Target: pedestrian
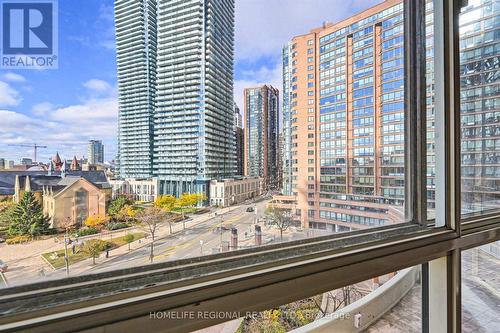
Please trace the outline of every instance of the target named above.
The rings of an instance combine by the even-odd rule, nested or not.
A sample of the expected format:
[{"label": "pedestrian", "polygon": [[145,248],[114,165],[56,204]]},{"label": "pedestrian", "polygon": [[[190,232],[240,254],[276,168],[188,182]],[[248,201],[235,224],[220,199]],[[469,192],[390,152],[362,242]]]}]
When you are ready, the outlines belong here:
[{"label": "pedestrian", "polygon": [[109,249],[107,249],[106,252],[106,258],[109,258]]},{"label": "pedestrian", "polygon": [[72,248],[72,254],[74,255],[76,251],[75,252],[76,248],[76,245],[73,241]]}]

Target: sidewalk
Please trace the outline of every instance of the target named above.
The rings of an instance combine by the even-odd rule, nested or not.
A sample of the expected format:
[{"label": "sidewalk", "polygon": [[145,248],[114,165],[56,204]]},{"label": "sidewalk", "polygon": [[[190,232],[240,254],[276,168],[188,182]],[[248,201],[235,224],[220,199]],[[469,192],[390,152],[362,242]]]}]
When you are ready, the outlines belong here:
[{"label": "sidewalk", "polygon": [[[64,248],[64,243],[54,237],[49,239],[30,242],[26,244],[7,245],[2,243],[0,246],[0,258],[9,265],[9,270],[6,275],[10,285],[18,285],[36,281],[42,279],[39,275],[39,270],[43,268],[47,278],[65,277],[65,268],[54,270],[46,262],[41,256],[42,253],[53,252]],[[70,265],[70,275],[78,275],[97,267],[103,263],[146,246],[150,245],[150,237],[143,239],[135,241],[130,244],[130,252],[127,244],[109,251],[109,258],[105,257],[104,253],[98,258],[96,258],[96,266],[91,264],[91,259],[87,259]],[[78,238],[81,239],[101,239],[106,240],[123,236],[130,232],[142,231],[148,233],[140,227],[134,227],[103,234],[99,234]],[[187,230],[214,217],[214,212],[191,216],[191,220],[184,222]],[[159,227],[155,236],[155,241],[170,236],[170,229],[168,223],[164,223]],[[183,221],[172,224],[172,234],[174,235],[184,230]],[[234,206],[216,210],[217,216],[232,211],[242,206]]]},{"label": "sidewalk", "polygon": [[[97,267],[101,264],[144,247],[149,246],[151,242],[151,236],[130,243],[130,252],[128,249],[128,244],[109,251],[109,256],[107,259],[104,252],[99,258],[96,258],[96,265],[92,265],[90,258],[76,263],[70,266],[71,275],[77,275]],[[155,242],[170,236],[178,234],[184,230],[182,221],[172,224],[172,234],[170,233],[170,229],[168,223],[164,224],[160,227],[158,229],[155,236]],[[197,216],[189,221],[185,222],[186,230],[210,219],[214,217],[213,213],[208,213]],[[240,207],[238,206],[235,206],[217,210],[217,215],[228,213]],[[129,231],[132,232],[141,231],[145,232],[145,230],[140,228],[136,228]],[[61,268],[55,271],[64,271],[66,268]]]}]

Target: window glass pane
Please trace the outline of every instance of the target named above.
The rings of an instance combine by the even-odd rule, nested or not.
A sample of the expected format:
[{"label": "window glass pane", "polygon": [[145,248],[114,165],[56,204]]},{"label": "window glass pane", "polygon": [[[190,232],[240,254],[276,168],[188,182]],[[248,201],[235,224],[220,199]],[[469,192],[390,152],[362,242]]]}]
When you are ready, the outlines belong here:
[{"label": "window glass pane", "polygon": [[461,106],[461,139],[462,182],[461,186],[462,200],[462,213],[464,214],[497,210],[500,202],[500,66],[500,8],[498,1],[477,0],[469,2],[462,10],[460,16],[460,76],[461,92],[460,96]]},{"label": "window glass pane", "polygon": [[[41,124],[45,115],[52,121],[50,131],[39,134],[54,152],[37,145],[24,148],[37,149],[40,161],[24,158],[25,151],[10,147],[4,163],[10,170],[0,172],[0,185],[6,188],[6,199],[0,210],[0,237],[9,241],[0,244],[0,258],[8,267],[4,275],[11,286],[41,280],[61,278],[200,256],[313,237],[386,226],[405,222],[404,209],[404,129],[404,3],[391,1],[363,2],[338,14],[331,11],[332,3],[323,2],[320,16],[286,32],[287,45],[278,42],[271,51],[273,58],[257,47],[249,65],[246,43],[257,36],[241,38],[233,23],[256,27],[256,21],[269,26],[265,33],[273,33],[274,20],[263,19],[252,2],[236,2],[240,9],[233,12],[232,0],[191,2],[185,7],[166,6],[159,1],[118,0],[101,8],[91,1],[86,6],[88,21],[96,21],[114,50],[100,49],[99,58],[87,43],[76,44],[65,27],[71,21],[75,30],[88,33],[77,19],[79,9],[66,2],[59,4],[61,47],[79,51],[62,60],[60,71],[26,72],[26,77],[6,75],[9,85],[30,83],[37,99],[51,97],[47,104],[32,105],[35,122]],[[55,84],[88,72],[109,77],[77,83],[69,80],[63,93],[53,95]],[[270,72],[246,67],[265,63],[276,68],[256,85],[252,73]],[[61,143],[60,137],[78,131],[85,139],[83,145]],[[82,83],[88,94],[87,104],[58,108],[80,97]],[[189,32],[178,26],[177,13],[190,24]],[[324,13],[330,13],[333,22],[319,26]],[[107,118],[95,111],[103,104],[106,108]],[[209,6],[211,15],[199,18],[196,13],[206,11]],[[28,207],[36,207],[36,214],[26,215]],[[23,159],[16,167],[10,159]],[[199,32],[207,29],[206,38]]]},{"label": "window glass pane", "polygon": [[427,151],[427,214],[429,219],[435,218],[436,200],[436,155],[435,151],[436,147],[435,140],[435,106],[434,102],[435,98],[434,65],[434,0],[426,0],[426,26],[425,31],[426,37],[425,41],[426,51],[426,95],[427,117],[426,137]]},{"label": "window glass pane", "polygon": [[479,332],[490,333],[497,332],[500,325],[500,310],[499,306],[500,282],[498,271],[500,271],[500,241],[492,243],[468,250],[462,252],[462,332],[466,333]]},{"label": "window glass pane", "polygon": [[401,332],[416,333],[422,331],[421,316],[421,294],[420,265],[337,289],[261,312],[251,312],[241,318],[203,330],[192,332],[199,333],[210,331],[219,332],[229,329],[242,333],[287,332],[302,333],[311,332],[344,332],[356,329],[365,332]]}]

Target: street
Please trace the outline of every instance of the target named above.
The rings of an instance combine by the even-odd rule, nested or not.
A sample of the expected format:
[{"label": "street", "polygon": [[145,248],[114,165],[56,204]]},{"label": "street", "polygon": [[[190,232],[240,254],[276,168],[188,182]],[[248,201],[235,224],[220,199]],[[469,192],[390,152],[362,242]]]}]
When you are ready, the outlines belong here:
[{"label": "street", "polygon": [[[238,206],[229,212],[220,214],[200,223],[187,228],[181,232],[161,238],[155,241],[154,250],[155,255],[154,262],[160,262],[170,260],[174,260],[210,254],[220,249],[221,241],[230,241],[231,233],[230,228],[234,227],[238,229],[238,239],[240,243],[248,244],[250,241],[253,246],[254,232],[254,220],[263,216],[267,201],[263,201],[256,204],[257,215],[252,212],[246,212],[247,205]],[[98,272],[120,268],[139,266],[150,263],[149,257],[150,247],[148,242],[148,244],[134,251],[115,258],[93,268],[89,271]],[[163,226],[162,229],[168,229],[168,226]],[[221,232],[221,226],[225,227]],[[247,232],[246,240],[244,235]]]},{"label": "street", "polygon": [[[263,221],[268,200],[259,199],[255,202],[251,202],[215,210],[209,213],[191,216],[185,223],[185,230],[182,222],[173,224],[173,234],[170,234],[170,229],[167,223],[163,224],[156,233],[154,245],[154,263],[176,260],[219,252],[222,244],[229,245],[231,237],[231,228],[236,228],[238,232],[238,249],[246,248],[255,246],[254,226],[256,222],[261,226],[262,234],[262,245],[280,241],[280,232],[275,226],[266,226]],[[53,251],[63,246],[52,239],[40,241],[34,241],[27,244],[11,246],[2,245],[2,259],[9,264],[9,269],[5,275],[10,286],[36,282],[41,280],[63,278],[67,276],[66,269],[60,268],[55,270],[41,258],[41,254]],[[96,265],[92,265],[91,258],[70,265],[69,276],[81,275],[149,264],[150,246],[151,236],[132,242],[130,252],[126,245],[109,251],[109,258],[105,257],[104,252],[96,261]],[[283,234],[283,241],[286,241],[321,235],[320,230],[313,235],[290,228]],[[96,236],[95,238],[117,237],[129,231],[123,231],[105,236]],[[14,260],[5,254],[9,250]],[[247,211],[247,207],[252,207],[255,211]],[[135,230],[146,231],[139,228]]]}]

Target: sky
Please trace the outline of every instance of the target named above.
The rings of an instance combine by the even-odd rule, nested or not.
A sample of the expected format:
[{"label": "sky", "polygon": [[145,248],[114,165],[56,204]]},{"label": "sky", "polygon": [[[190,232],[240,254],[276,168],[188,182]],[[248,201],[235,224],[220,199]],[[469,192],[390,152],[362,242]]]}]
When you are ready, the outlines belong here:
[{"label": "sky", "polygon": [[[112,160],[116,155],[117,116],[118,112],[116,58],[114,27],[113,0],[59,0],[58,10],[59,28],[59,67],[55,70],[0,70],[0,157],[18,162],[23,157],[33,157],[32,148],[18,147],[8,145],[37,143],[49,147],[38,151],[38,161],[46,162],[57,150],[63,158],[71,159],[75,155],[79,158],[86,155],[86,142],[91,139],[103,140],[105,147],[105,160]],[[263,84],[270,84],[282,90],[281,55],[283,45],[295,35],[302,34],[321,25],[324,21],[337,22],[382,1],[378,0],[236,0],[235,31],[235,70],[234,93],[236,103],[243,108],[243,88]]]}]

